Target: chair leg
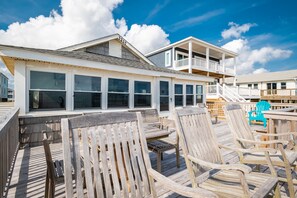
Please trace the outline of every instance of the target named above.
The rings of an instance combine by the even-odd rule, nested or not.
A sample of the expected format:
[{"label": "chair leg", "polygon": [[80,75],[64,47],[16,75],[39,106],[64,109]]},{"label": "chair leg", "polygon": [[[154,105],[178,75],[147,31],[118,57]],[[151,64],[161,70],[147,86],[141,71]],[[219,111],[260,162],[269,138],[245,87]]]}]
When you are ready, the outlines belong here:
[{"label": "chair leg", "polygon": [[157,171],[161,173],[161,160],[162,152],[157,152]]},{"label": "chair leg", "polygon": [[49,180],[48,169],[46,174],[45,189],[45,193],[44,197],[47,198],[49,197]]},{"label": "chair leg", "polygon": [[180,158],[179,147],[177,144],[176,149],[176,164],[177,168],[180,168]]}]

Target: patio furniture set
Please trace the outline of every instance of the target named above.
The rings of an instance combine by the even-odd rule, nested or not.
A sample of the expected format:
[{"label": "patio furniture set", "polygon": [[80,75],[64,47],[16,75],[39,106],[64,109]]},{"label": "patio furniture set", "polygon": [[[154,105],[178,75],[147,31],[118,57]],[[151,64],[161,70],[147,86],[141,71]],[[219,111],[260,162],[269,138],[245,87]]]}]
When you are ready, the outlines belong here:
[{"label": "patio furniture set", "polygon": [[[220,145],[217,141],[213,128],[210,115],[207,109],[199,107],[185,108],[179,108],[175,109],[174,121],[164,118],[160,119],[157,110],[145,110],[129,112],[92,114],[71,118],[61,119],[63,154],[63,161],[52,161],[49,145],[45,136],[44,145],[47,163],[47,175],[45,197],[54,197],[55,191],[55,184],[63,179],[65,183],[66,197],[157,197],[155,182],[160,183],[164,188],[186,197],[261,197],[272,196],[281,197],[279,182],[287,182],[290,197],[295,197],[294,186],[297,182],[296,177],[296,168],[297,150],[295,144],[297,133],[280,134],[284,136],[293,137],[292,141],[278,140],[278,134],[270,134],[273,140],[265,141],[257,141],[254,134],[248,124],[244,111],[237,105],[228,105],[224,109],[227,120],[233,136],[236,147]],[[161,174],[161,163],[163,152],[172,149],[176,149],[176,163],[179,167],[179,144],[180,142],[192,186],[186,186],[179,184]],[[231,150],[237,152],[240,160],[240,164],[225,164],[220,149]],[[271,174],[261,173],[247,165],[268,165]],[[149,149],[157,154],[157,171],[153,169],[149,155]],[[282,177],[278,175],[275,167],[281,167],[285,169],[286,175]],[[175,133],[176,135],[175,142],[169,142],[165,139]],[[260,148],[262,144],[270,145],[270,148]]]}]

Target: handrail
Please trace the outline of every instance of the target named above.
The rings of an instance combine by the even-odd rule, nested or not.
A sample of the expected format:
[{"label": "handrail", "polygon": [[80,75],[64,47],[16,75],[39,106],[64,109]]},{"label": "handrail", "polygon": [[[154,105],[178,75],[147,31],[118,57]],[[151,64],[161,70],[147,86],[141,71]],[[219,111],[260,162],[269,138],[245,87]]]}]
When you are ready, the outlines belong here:
[{"label": "handrail", "polygon": [[0,196],[4,196],[5,188],[8,178],[8,177],[12,170],[12,165],[19,147],[19,127],[18,118],[19,108],[12,108],[12,109],[8,111],[4,117],[4,118],[0,124],[0,159],[2,159],[0,162],[0,170],[1,174],[0,183]]}]

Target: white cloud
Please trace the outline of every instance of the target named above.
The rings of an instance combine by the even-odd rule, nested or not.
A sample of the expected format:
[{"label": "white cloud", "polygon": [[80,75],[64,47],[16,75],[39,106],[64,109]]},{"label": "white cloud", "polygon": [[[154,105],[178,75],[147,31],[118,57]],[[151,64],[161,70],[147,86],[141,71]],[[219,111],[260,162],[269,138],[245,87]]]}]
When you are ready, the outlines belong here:
[{"label": "white cloud", "polygon": [[266,69],[264,68],[260,68],[256,69],[254,72],[253,70],[253,74],[258,74],[270,72]]},{"label": "white cloud", "polygon": [[238,38],[242,35],[241,34],[246,32],[249,31],[250,28],[257,25],[258,24],[252,23],[248,23],[241,25],[237,24],[233,22],[229,22],[228,25],[229,26],[231,27],[228,29],[223,30],[221,34],[221,35],[224,39],[228,39],[233,37]]},{"label": "white cloud", "polygon": [[259,72],[263,72],[268,70],[264,68],[256,69],[254,68],[258,65],[266,66],[265,65],[265,64],[271,61],[278,59],[283,59],[287,58],[291,56],[293,52],[290,50],[286,50],[270,47],[264,47],[257,49],[252,49],[249,44],[249,40],[240,38],[229,42],[222,46],[224,48],[235,52],[239,54],[237,58],[237,74],[245,74]]},{"label": "white cloud", "polygon": [[[262,73],[270,71],[265,68],[266,63],[278,59],[282,59],[289,58],[293,52],[289,50],[280,49],[268,46],[269,47],[265,46],[258,49],[252,48],[253,45],[258,44],[272,36],[269,34],[265,34],[254,36],[250,40],[245,38],[240,35],[246,32],[252,27],[257,24],[248,23],[241,25],[239,25],[233,22],[229,22],[228,26],[232,26],[228,30],[224,30],[221,34],[224,39],[228,39],[232,37],[238,38],[228,42],[224,45],[222,47],[237,53],[238,55],[236,64],[237,66],[237,74]],[[231,65],[231,61],[226,63],[227,65]]]},{"label": "white cloud", "polygon": [[[118,19],[114,19],[112,11],[120,4],[123,3],[123,0],[61,0],[61,14],[54,10],[47,16],[40,15],[23,23],[19,23],[17,22],[9,25],[7,30],[0,30],[0,43],[5,44],[33,47],[54,49],[63,47],[85,41],[116,33],[123,35],[132,44],[138,47],[140,51],[146,53],[145,49],[153,50],[169,43],[168,36],[158,25],[141,25],[135,24],[129,29],[124,18]],[[158,37],[158,40],[154,39],[147,39],[152,36],[153,37]]]}]

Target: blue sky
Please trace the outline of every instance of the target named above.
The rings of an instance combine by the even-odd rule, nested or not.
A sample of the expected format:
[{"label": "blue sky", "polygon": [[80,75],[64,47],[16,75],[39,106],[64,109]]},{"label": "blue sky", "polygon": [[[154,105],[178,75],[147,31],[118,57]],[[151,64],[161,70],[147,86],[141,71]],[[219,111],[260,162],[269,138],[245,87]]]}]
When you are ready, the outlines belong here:
[{"label": "blue sky", "polygon": [[[124,34],[129,41],[141,49],[145,48],[153,49],[168,44],[168,39],[171,43],[189,36],[193,36],[219,46],[227,45],[231,49],[241,47],[237,53],[243,54],[239,57],[239,63],[242,68],[242,73],[246,73],[297,69],[297,0],[291,0],[282,1],[278,0],[259,0],[255,1],[249,0],[236,1],[226,0],[222,1],[216,0],[198,1],[158,0],[151,0],[147,1],[141,0],[136,1],[128,0],[122,2],[122,0],[113,0],[105,1],[105,5],[101,0],[88,0],[84,1],[80,0],[82,10],[79,16],[88,18],[89,19],[93,17],[93,13],[99,13],[94,23],[87,22],[86,27],[90,23],[93,28],[88,29],[88,32],[82,32],[73,33],[77,38],[69,38],[72,42],[77,41],[89,40],[108,33],[117,32]],[[35,18],[43,14],[46,19],[40,19],[40,23],[49,19],[55,21],[60,17],[66,16],[61,9],[70,10],[69,0],[65,0],[63,5],[60,0],[1,0],[0,7],[0,43],[30,46],[41,46],[45,48],[54,48],[57,46],[44,43],[43,38],[40,34],[45,34],[43,30],[38,33],[39,29],[45,28],[42,25],[38,30],[30,29],[29,25],[35,22],[26,25],[30,17]],[[99,26],[110,19],[114,20],[123,19],[121,25],[116,25],[112,26],[111,30],[102,30],[106,25]],[[86,1],[94,4],[97,10],[88,15],[88,8],[83,7]],[[222,32],[231,28],[237,32],[237,35],[232,34],[223,39]],[[63,38],[59,43],[64,42],[68,44],[62,36],[59,37],[52,31],[49,36],[56,40]],[[139,46],[139,44],[144,39],[148,40],[151,44],[147,46]],[[33,30],[35,35],[33,39],[27,37],[27,32],[31,33]],[[8,28],[11,23],[19,22],[16,28]],[[55,10],[57,16],[49,17],[51,10]],[[25,24],[28,31],[22,32],[21,24]],[[156,26],[154,30],[148,28],[143,24],[147,24],[150,27]],[[248,26],[248,29],[240,32],[244,25]],[[76,6],[75,11],[80,12],[80,5]],[[135,38],[135,32],[142,35]],[[18,35],[18,39],[12,37],[11,35]],[[132,28],[133,24],[138,24],[136,28]],[[19,34],[9,34],[13,31]],[[148,37],[156,37],[154,40]],[[62,34],[64,33],[58,32],[56,34]],[[76,16],[69,14],[69,11],[67,15]],[[97,23],[99,27],[96,29]],[[71,23],[76,23],[77,20]],[[138,31],[143,30],[142,33]]]}]

